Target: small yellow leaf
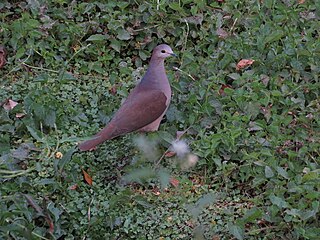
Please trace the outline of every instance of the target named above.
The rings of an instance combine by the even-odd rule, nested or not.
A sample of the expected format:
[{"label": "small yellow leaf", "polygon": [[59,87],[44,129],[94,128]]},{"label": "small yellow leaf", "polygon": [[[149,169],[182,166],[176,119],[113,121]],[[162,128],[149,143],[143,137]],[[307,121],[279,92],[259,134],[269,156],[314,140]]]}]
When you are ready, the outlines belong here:
[{"label": "small yellow leaf", "polygon": [[63,155],[61,152],[56,152],[55,154],[55,158],[60,159],[64,156]]}]

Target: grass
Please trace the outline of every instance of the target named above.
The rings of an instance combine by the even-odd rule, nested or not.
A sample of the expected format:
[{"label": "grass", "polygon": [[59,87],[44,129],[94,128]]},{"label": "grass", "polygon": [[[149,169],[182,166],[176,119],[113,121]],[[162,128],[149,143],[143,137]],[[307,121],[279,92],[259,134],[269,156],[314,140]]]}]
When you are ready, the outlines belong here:
[{"label": "grass", "polygon": [[[0,2],[1,41],[7,52],[6,63],[0,70],[1,87],[0,92],[0,238],[9,239],[265,239],[317,239],[319,235],[319,151],[320,147],[319,122],[320,116],[319,87],[319,1],[187,1],[123,1],[103,3],[91,2],[76,3],[63,0],[39,1]],[[134,133],[103,144],[95,152],[76,152],[76,143],[93,134],[105,124],[147,68],[148,58],[153,47],[164,42],[170,45],[180,58],[166,61],[167,73],[173,89],[173,100],[159,132],[148,134],[143,138]],[[181,139],[199,159],[195,167],[185,167],[186,158],[170,157],[171,144],[182,131]],[[255,60],[251,64],[239,69],[236,65],[243,59]],[[8,106],[9,100],[19,104],[12,109]]]}]

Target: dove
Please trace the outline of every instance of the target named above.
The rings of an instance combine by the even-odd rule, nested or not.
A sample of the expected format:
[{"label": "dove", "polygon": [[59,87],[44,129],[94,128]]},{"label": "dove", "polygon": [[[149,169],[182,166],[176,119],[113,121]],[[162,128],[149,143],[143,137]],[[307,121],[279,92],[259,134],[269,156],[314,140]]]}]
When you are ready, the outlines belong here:
[{"label": "dove", "polygon": [[78,147],[81,151],[86,151],[94,149],[98,145],[106,141],[128,133],[136,131],[147,132],[157,131],[159,127],[160,123],[168,108],[171,100],[171,88],[165,70],[164,61],[167,57],[176,56],[169,45],[161,44],[154,48],[152,54],[147,71],[141,80],[130,93],[127,98],[120,107],[111,120],[105,127],[90,139],[79,144]]}]

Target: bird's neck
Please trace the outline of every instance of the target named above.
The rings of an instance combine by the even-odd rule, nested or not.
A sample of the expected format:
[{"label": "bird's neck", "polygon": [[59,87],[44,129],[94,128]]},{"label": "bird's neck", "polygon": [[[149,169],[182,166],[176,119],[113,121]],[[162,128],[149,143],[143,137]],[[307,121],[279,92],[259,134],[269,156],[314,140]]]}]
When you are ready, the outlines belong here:
[{"label": "bird's neck", "polygon": [[149,69],[164,69],[164,59],[158,58],[154,58],[152,57],[149,64]]},{"label": "bird's neck", "polygon": [[157,78],[162,78],[165,74],[164,59],[151,59],[150,63],[149,64],[148,69],[145,75],[149,77],[147,77],[148,81],[155,79],[154,80],[158,81]]}]

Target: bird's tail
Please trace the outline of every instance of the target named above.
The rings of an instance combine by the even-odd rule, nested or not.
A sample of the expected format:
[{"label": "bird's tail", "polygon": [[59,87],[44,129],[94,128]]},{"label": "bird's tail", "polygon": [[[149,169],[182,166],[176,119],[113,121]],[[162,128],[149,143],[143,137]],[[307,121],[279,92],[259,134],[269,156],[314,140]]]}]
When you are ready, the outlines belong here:
[{"label": "bird's tail", "polygon": [[83,142],[78,145],[78,148],[82,151],[86,151],[94,149],[95,147],[103,142],[112,138],[113,138],[110,132],[110,127],[107,126],[98,133],[91,139]]}]

